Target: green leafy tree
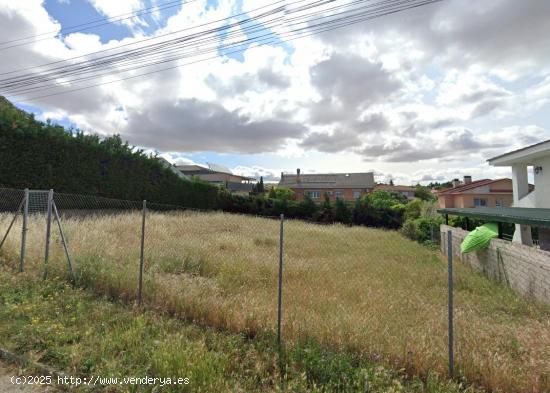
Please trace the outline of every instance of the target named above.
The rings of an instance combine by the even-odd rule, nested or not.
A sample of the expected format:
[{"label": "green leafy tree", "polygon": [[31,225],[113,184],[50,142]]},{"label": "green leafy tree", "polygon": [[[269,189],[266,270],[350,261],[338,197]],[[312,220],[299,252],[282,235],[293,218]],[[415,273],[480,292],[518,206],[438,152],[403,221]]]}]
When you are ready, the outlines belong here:
[{"label": "green leafy tree", "polygon": [[422,212],[423,201],[420,199],[415,199],[407,204],[405,210],[405,219],[416,219],[420,217]]},{"label": "green leafy tree", "polygon": [[317,213],[319,208],[307,193],[304,197],[303,201],[300,202],[297,208],[297,216],[301,218],[306,218],[317,219]]},{"label": "green leafy tree", "polygon": [[294,200],[295,196],[294,197],[294,192],[290,189],[282,187],[273,187],[270,192],[269,197],[274,199],[287,200]]},{"label": "green leafy tree", "polygon": [[324,201],[320,209],[318,218],[319,222],[330,223],[334,222],[334,213],[332,205],[328,193],[324,193]]},{"label": "green leafy tree", "polygon": [[415,197],[425,201],[431,201],[435,200],[435,198],[428,187],[423,186],[419,184],[416,186],[415,193]]},{"label": "green leafy tree", "polygon": [[349,224],[351,221],[351,211],[347,203],[343,200],[339,198],[337,198],[335,204],[335,221],[337,221],[345,224]]}]

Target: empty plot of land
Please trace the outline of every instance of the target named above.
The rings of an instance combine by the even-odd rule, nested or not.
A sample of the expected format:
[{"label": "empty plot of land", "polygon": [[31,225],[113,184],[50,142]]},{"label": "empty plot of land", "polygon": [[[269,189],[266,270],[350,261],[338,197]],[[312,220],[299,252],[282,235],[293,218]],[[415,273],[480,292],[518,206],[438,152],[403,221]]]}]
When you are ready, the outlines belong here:
[{"label": "empty plot of land", "polygon": [[[444,375],[447,365],[447,265],[438,253],[406,239],[398,233],[361,227],[323,226],[289,220],[284,227],[283,336],[290,345],[297,341],[314,340],[331,349],[361,353],[423,376],[433,369]],[[280,222],[274,220],[218,213],[151,214],[147,217],[145,248],[144,303],[203,324],[246,332],[251,336],[272,331],[276,328]],[[541,392],[550,390],[550,308],[518,297],[509,290],[491,282],[462,265],[456,265],[455,287],[457,372],[470,381],[488,388],[516,392]],[[135,300],[137,287],[141,216],[137,214],[66,219],[64,225],[80,284],[117,298]],[[26,269],[42,273],[45,232],[44,217],[36,216],[30,218]],[[66,262],[56,234],[51,252],[50,272],[63,275]],[[17,267],[20,243],[17,235],[11,235],[2,251],[4,259]],[[0,230],[5,230],[10,220],[6,216],[0,219]]]}]

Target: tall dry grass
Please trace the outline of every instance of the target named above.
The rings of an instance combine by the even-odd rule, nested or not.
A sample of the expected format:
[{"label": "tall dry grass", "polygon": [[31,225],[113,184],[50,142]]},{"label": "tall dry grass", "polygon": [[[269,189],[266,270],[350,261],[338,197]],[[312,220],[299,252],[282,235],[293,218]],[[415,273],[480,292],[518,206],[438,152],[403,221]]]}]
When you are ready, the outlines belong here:
[{"label": "tall dry grass", "polygon": [[[323,226],[288,220],[285,224],[284,260],[283,335],[287,342],[313,339],[330,348],[361,353],[422,375],[434,369],[442,374],[446,372],[447,340],[447,278],[446,263],[439,254],[403,237],[399,233],[361,227]],[[147,305],[201,323],[253,335],[276,329],[279,221],[219,213],[194,213],[160,214],[150,213],[147,219],[146,232],[144,300]],[[458,373],[468,380],[491,390],[513,392],[550,392],[550,308],[518,297],[509,290],[457,263],[455,281],[456,356]],[[81,284],[117,298],[135,300],[139,262],[140,214],[134,213],[115,216],[66,219],[64,225]],[[44,217],[36,216],[30,218],[27,253],[27,269],[42,273],[44,245]],[[56,233],[52,249],[50,270],[55,274],[64,274],[66,261]],[[19,253],[19,233],[11,235],[1,254],[16,269]],[[9,219],[5,215],[0,220],[0,230],[5,230]]]}]

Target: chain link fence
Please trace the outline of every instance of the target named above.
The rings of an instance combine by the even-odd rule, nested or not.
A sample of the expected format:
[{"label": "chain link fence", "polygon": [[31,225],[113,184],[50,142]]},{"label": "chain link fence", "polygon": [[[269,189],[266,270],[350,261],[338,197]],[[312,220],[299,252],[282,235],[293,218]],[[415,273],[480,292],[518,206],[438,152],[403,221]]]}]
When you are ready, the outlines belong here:
[{"label": "chain link fence", "polygon": [[[434,249],[410,240],[397,231],[339,224],[321,224],[278,217],[257,217],[213,211],[199,211],[176,206],[43,191],[0,190],[0,236],[5,239],[0,247],[0,260],[13,268],[36,274],[66,277],[76,284],[127,302],[134,302],[202,324],[243,333],[250,337],[271,335],[281,351],[305,343],[314,343],[330,350],[347,352],[391,365],[408,373],[425,376],[435,373],[464,379],[494,390],[545,392],[549,390],[550,382],[548,363],[550,339],[543,326],[550,326],[550,309],[521,298],[461,264],[453,263]],[[436,230],[433,241],[446,242],[446,234]]]}]

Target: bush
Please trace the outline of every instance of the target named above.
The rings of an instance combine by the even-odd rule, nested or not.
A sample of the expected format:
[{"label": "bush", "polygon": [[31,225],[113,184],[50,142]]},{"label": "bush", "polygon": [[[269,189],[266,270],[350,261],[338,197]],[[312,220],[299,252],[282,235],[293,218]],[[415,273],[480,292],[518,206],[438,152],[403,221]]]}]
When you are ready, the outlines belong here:
[{"label": "bush", "polygon": [[341,199],[337,197],[335,204],[335,218],[334,216],[335,221],[345,224],[347,224],[351,223],[351,211],[347,203]]},{"label": "bush", "polygon": [[406,209],[405,215],[406,219],[400,231],[406,236],[421,243],[439,242],[439,227],[443,222],[443,218],[436,211],[436,206],[434,201],[426,201],[416,200],[410,202]]},{"label": "bush", "polygon": [[413,219],[417,219],[421,216],[422,212],[423,201],[419,199],[416,199],[411,201],[406,205],[405,212],[404,216],[405,220]]},{"label": "bush", "polygon": [[272,187],[269,193],[269,198],[273,199],[288,200],[293,200],[295,199],[294,192],[290,189],[282,187]]},{"label": "bush", "polygon": [[49,122],[42,122],[35,120],[34,116],[16,108],[4,98],[0,98],[0,186],[17,188],[54,189],[59,192],[84,194],[129,200],[146,200],[154,202],[209,209],[216,208],[218,204],[218,188],[205,182],[184,180],[163,165],[160,160],[132,147],[117,135],[102,139],[96,135],[83,133],[77,130],[69,130]]}]

